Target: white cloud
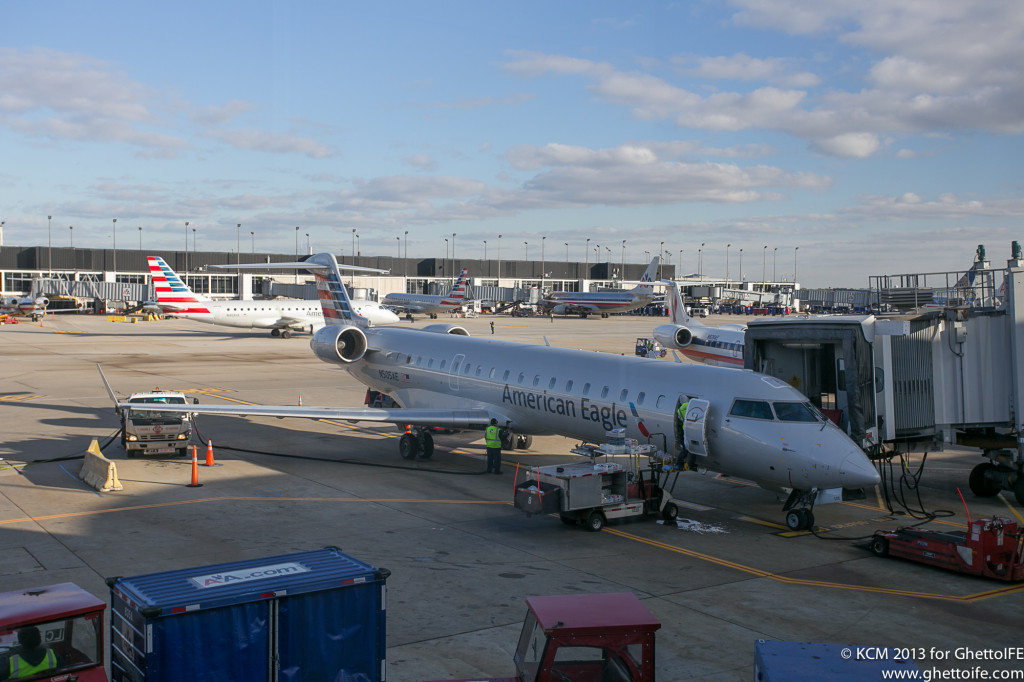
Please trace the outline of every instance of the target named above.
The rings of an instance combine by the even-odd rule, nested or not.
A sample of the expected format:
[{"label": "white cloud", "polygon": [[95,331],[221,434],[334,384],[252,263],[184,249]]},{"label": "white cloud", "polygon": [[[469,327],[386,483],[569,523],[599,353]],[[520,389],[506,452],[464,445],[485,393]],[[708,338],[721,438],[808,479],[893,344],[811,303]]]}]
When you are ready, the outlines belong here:
[{"label": "white cloud", "polygon": [[277,153],[295,153],[318,159],[338,156],[338,151],[334,148],[311,139],[299,137],[288,133],[278,133],[254,129],[242,130],[213,130],[208,132],[208,136],[218,140],[223,143],[241,149]]},{"label": "white cloud", "polygon": [[705,57],[698,59],[698,66],[683,69],[684,73],[697,77],[723,80],[730,79],[748,81],[756,80],[782,84],[791,87],[811,87],[820,83],[820,79],[817,75],[807,72],[794,72],[792,60],[777,58],[759,59],[741,53],[728,57]]},{"label": "white cloud", "polygon": [[437,163],[429,154],[421,154],[412,155],[406,156],[404,160],[406,164],[424,171],[434,172],[437,168]]},{"label": "white cloud", "polygon": [[862,132],[860,133],[845,133],[831,138],[815,140],[814,145],[817,150],[830,155],[848,158],[865,158],[874,154],[881,146],[878,137],[871,133]]}]

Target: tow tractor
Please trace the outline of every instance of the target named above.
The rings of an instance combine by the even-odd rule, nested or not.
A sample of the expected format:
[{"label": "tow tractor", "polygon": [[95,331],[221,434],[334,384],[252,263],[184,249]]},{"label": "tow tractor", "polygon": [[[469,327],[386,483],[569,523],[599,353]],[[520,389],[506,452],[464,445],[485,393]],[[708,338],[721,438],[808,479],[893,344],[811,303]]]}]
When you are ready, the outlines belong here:
[{"label": "tow tractor", "polygon": [[606,594],[581,594],[528,597],[526,601],[528,609],[514,657],[515,673],[512,677],[488,678],[467,678],[445,682],[563,682],[567,680],[590,680],[606,682],[653,682],[655,678],[655,633],[662,625],[632,592]]},{"label": "tow tractor", "polygon": [[32,680],[94,682],[107,682],[104,664],[103,614],[107,604],[71,582],[0,593],[0,665],[6,676],[11,670],[10,660],[24,652],[27,664],[34,662],[32,652],[42,647],[53,653],[53,658],[43,654],[44,663],[36,666],[46,668],[16,676],[19,682]]},{"label": "tow tractor", "polygon": [[[564,524],[571,525],[582,524],[588,531],[601,531],[607,520],[649,515],[659,513],[664,520],[673,521],[678,513],[678,507],[665,486],[673,470],[678,475],[675,459],[650,444],[642,444],[622,436],[622,428],[607,432],[607,443],[597,446],[583,443],[572,449],[573,453],[587,457],[586,461],[528,468],[527,480],[516,485],[513,504],[528,515],[558,513]],[[629,468],[612,461],[597,462],[598,457],[623,456],[629,457]],[[644,456],[648,461],[642,469],[641,460]]]},{"label": "tow tractor", "polygon": [[970,522],[968,531],[936,531],[904,526],[893,531],[877,530],[870,541],[870,549],[877,557],[893,556],[931,565],[962,573],[1011,582],[1024,580],[1024,534],[1020,530],[1016,521],[1004,517],[981,518]]},{"label": "tow tractor", "polygon": [[664,358],[667,354],[667,349],[660,342],[653,338],[645,337],[637,337],[635,347],[635,355],[642,357],[659,357]]}]

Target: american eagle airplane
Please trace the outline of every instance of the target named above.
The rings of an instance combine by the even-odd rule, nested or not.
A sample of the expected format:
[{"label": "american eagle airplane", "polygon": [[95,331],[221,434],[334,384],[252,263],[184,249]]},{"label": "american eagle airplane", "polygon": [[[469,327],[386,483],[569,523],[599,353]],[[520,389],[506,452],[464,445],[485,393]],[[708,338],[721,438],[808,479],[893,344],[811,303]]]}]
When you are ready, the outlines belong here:
[{"label": "american eagle airplane", "polygon": [[584,319],[590,314],[596,313],[605,319],[610,313],[627,312],[645,306],[655,299],[652,283],[657,274],[659,258],[656,255],[641,277],[640,284],[628,291],[580,292],[555,292],[543,301],[543,307],[550,310],[553,314],[577,314]]},{"label": "american eagle airplane", "polygon": [[[659,441],[671,452],[676,452],[675,411],[682,401],[688,401],[685,435],[687,448],[698,455],[700,466],[730,476],[751,480],[768,489],[792,491],[784,509],[787,525],[795,529],[812,527],[812,507],[819,490],[873,486],[880,480],[871,462],[846,434],[820,414],[801,393],[780,380],[753,372],[498,340],[491,336],[473,337],[455,324],[432,324],[423,328],[371,327],[353,311],[334,255],[322,252],[301,263],[244,265],[240,267],[308,269],[314,273],[326,323],[310,341],[312,352],[323,361],[340,367],[369,388],[391,396],[400,407],[387,408],[215,405],[187,405],[178,410],[201,414],[294,417],[390,423],[417,427],[400,438],[399,449],[403,458],[430,457],[433,451],[432,425],[460,429],[483,429],[493,417],[506,427],[503,438],[510,447],[528,447],[531,435],[555,434],[593,443],[604,443],[607,430],[624,428],[626,437]],[[131,404],[132,410],[147,409],[145,405]],[[178,409],[173,406],[159,405],[159,410]]]},{"label": "american eagle airplane", "polygon": [[684,355],[696,361],[715,366],[742,368],[744,363],[743,356],[745,325],[731,324],[715,327],[704,325],[687,313],[677,284],[669,279],[660,281],[671,290],[671,295],[667,296],[671,323],[657,326],[653,331],[654,338],[667,348],[680,350]]},{"label": "american eagle airplane", "polygon": [[466,302],[466,291],[468,279],[468,269],[463,268],[458,279],[449,293],[445,295],[440,295],[405,293],[388,293],[381,303],[386,306],[407,310],[407,319],[412,320],[412,313],[427,313],[431,319],[436,319],[439,312],[453,312],[461,309]]},{"label": "american eagle airplane", "polygon": [[[157,298],[156,304],[165,315],[217,325],[244,328],[271,329],[271,336],[289,337],[292,331],[314,331],[324,325],[320,300],[228,300],[216,301],[196,295],[166,263],[161,257],[149,256],[148,260]],[[395,323],[399,321],[398,316],[377,302],[364,300],[353,300],[354,311],[374,325]],[[349,266],[345,266],[349,269],[363,269]]]}]

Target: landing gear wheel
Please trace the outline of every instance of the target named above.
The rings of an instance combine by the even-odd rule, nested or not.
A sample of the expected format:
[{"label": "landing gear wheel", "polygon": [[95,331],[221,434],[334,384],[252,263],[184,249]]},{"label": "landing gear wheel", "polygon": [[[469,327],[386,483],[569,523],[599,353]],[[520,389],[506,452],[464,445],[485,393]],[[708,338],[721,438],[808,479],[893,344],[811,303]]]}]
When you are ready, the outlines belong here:
[{"label": "landing gear wheel", "polygon": [[593,510],[587,515],[584,526],[587,530],[593,532],[598,532],[603,529],[605,522],[605,518],[602,512],[597,510]]},{"label": "landing gear wheel", "polygon": [[814,520],[813,515],[809,509],[796,509],[788,512],[786,516],[786,524],[789,529],[793,531],[809,530],[813,525]]},{"label": "landing gear wheel", "polygon": [[969,478],[969,487],[974,494],[979,497],[992,497],[996,495],[1000,492],[1000,487],[990,481],[987,477],[987,472],[994,471],[997,467],[990,462],[983,462],[972,469]]},{"label": "landing gear wheel", "polygon": [[286,339],[290,338],[291,334],[290,330],[286,329],[282,330],[281,330],[280,334],[281,338]]},{"label": "landing gear wheel", "polygon": [[410,433],[406,433],[401,436],[399,444],[399,452],[402,458],[409,460],[415,459],[418,453],[419,445],[415,436]]},{"label": "landing gear wheel", "polygon": [[423,430],[417,436],[417,444],[419,448],[419,457],[422,459],[428,459],[432,456],[434,449],[434,442],[430,432]]},{"label": "landing gear wheel", "polygon": [[889,553],[889,543],[886,538],[879,536],[874,536],[870,543],[870,549],[872,553],[879,557],[886,557]]},{"label": "landing gear wheel", "polygon": [[280,330],[275,328],[271,330],[271,336],[274,337],[278,337],[282,334]]},{"label": "landing gear wheel", "polygon": [[579,316],[582,319],[587,319],[588,315],[588,313],[587,313],[583,312],[585,313],[580,313]]},{"label": "landing gear wheel", "polygon": [[525,450],[529,449],[532,445],[533,440],[532,435],[521,435],[516,437],[515,445],[516,449],[521,449]]},{"label": "landing gear wheel", "polygon": [[678,506],[674,502],[670,502],[662,509],[661,513],[663,520],[667,522],[672,522],[678,517]]}]

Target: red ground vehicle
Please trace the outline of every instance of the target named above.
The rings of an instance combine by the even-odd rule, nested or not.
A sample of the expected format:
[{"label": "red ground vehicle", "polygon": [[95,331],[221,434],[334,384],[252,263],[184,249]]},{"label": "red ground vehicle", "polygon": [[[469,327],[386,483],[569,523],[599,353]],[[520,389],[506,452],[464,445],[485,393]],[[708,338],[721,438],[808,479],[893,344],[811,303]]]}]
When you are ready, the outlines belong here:
[{"label": "red ground vehicle", "polygon": [[891,531],[876,531],[870,542],[871,551],[879,556],[894,556],[963,573],[1007,581],[1024,581],[1024,535],[1020,532],[1017,522],[1007,518],[994,517],[974,520],[970,525],[968,532],[958,531],[943,532],[906,527]]},{"label": "red ground vehicle", "polygon": [[447,682],[620,682],[654,682],[655,632],[662,626],[633,593],[610,593],[530,597],[526,599],[528,610],[514,658],[515,673],[513,677],[489,678],[469,678]]},{"label": "red ground vehicle", "polygon": [[9,675],[9,658],[20,653],[18,630],[34,628],[38,630],[42,644],[55,654],[57,667],[30,675],[17,677],[18,682],[33,680],[45,680],[55,682],[107,682],[103,661],[103,614],[107,604],[70,582],[42,587],[0,593],[0,664],[4,676]]}]

